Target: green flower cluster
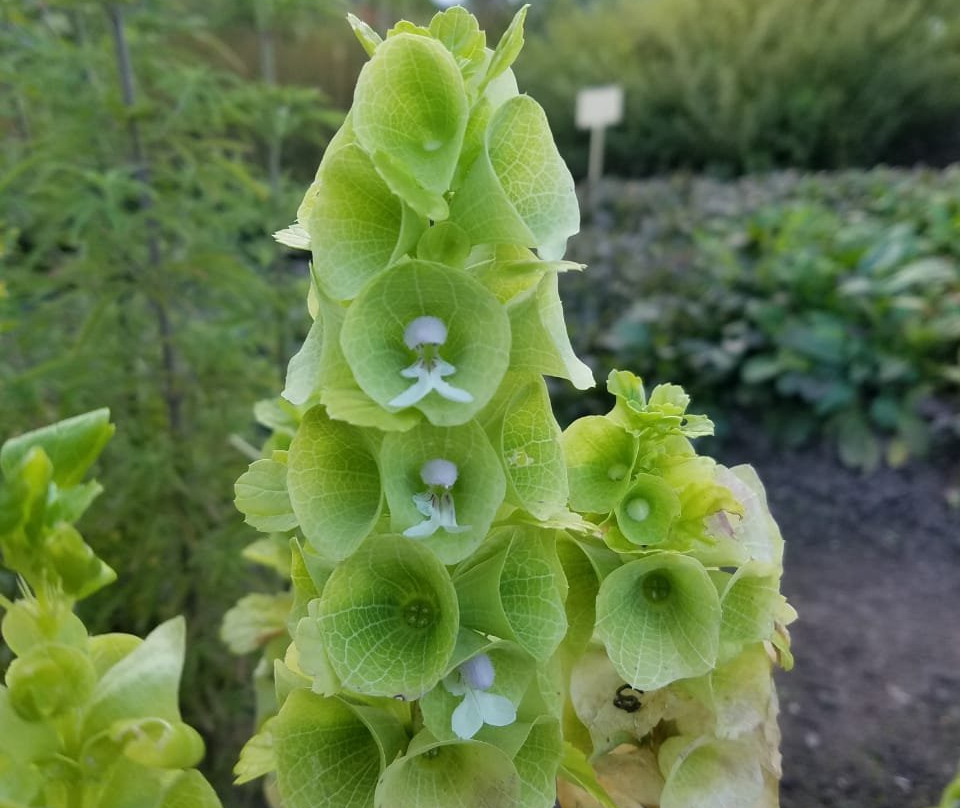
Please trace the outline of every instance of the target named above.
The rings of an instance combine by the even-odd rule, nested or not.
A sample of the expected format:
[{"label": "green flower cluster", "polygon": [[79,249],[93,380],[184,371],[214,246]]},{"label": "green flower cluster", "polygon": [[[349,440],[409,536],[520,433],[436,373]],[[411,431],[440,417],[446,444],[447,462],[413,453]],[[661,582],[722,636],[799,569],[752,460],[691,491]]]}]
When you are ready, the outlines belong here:
[{"label": "green flower cluster", "polygon": [[116,808],[135,805],[144,808],[172,808],[179,805],[219,808],[220,801],[195,766],[203,756],[204,744],[198,733],[181,720],[177,700],[184,655],[185,625],[181,618],[162,624],[145,639],[125,634],[90,635],[73,610],[74,603],[115,580],[114,572],[97,557],[73,525],[102,490],[96,481],[83,482],[84,476],[114,432],[105,408],[8,440],[0,449],[0,544],[4,565],[19,575],[24,596],[13,602],[1,597],[3,641],[16,657],[5,673],[5,685],[0,687],[0,805],[16,808]]},{"label": "green flower cluster", "polygon": [[276,706],[240,756],[238,781],[270,774],[268,793],[286,808],[450,807],[553,808],[560,777],[609,807],[615,804],[598,780],[608,753],[642,755],[642,781],[664,808],[741,804],[761,808],[776,800],[778,765],[771,657],[789,652],[784,625],[792,616],[779,592],[782,542],[750,470],[727,470],[695,454],[688,439],[711,431],[709,420],[686,414],[687,399],[679,387],[660,386],[647,401],[640,381],[626,372],[610,376],[617,404],[609,416],[581,419],[562,434],[551,410],[543,375],[563,377],[584,390],[593,376],[571,351],[557,290],[557,273],[582,267],[562,260],[566,241],[580,227],[575,189],[538,103],[519,93],[510,66],[522,44],[523,9],[495,49],[488,49],[475,19],[459,7],[437,14],[427,29],[402,22],[382,39],[356,19],[351,22],[369,54],[346,123],[330,145],[292,225],[277,239],[312,253],[311,330],[290,364],[283,400],[261,410],[278,428],[268,450],[237,482],[237,505],[252,525],[273,536],[254,551],[272,557],[279,540],[292,546],[292,597],[247,599],[229,614],[223,635],[235,650],[250,650],[268,636]]}]

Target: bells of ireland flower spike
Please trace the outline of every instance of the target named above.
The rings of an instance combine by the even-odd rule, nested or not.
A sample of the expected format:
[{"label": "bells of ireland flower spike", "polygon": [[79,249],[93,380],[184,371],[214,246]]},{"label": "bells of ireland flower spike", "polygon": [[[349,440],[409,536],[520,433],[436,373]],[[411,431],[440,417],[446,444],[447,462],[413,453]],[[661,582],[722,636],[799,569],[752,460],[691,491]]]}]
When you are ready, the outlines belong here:
[{"label": "bells of ireland flower spike", "polygon": [[500,461],[482,428],[474,421],[457,427],[440,428],[422,424],[406,432],[387,433],[381,446],[380,461],[392,529],[426,546],[445,564],[455,564],[470,556],[484,539],[504,496],[506,485]]},{"label": "bells of ireland flower spike", "polygon": [[509,317],[493,295],[464,271],[425,261],[407,261],[388,269],[366,285],[347,311],[339,337],[343,354],[363,392],[389,412],[415,406],[435,426],[453,426],[470,421],[494,395],[508,366],[510,347]]},{"label": "bells of ireland flower spike", "polygon": [[344,689],[375,696],[417,698],[434,686],[446,672],[459,629],[459,612],[456,594],[446,569],[433,553],[414,541],[395,535],[373,535],[349,558],[336,568],[324,586],[319,605],[320,637],[325,653]]}]

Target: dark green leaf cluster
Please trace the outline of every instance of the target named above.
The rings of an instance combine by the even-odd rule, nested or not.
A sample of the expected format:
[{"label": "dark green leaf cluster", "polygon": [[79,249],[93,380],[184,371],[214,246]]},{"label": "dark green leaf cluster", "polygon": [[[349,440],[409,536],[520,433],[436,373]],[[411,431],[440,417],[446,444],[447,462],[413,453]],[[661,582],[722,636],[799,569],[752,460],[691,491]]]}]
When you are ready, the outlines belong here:
[{"label": "dark green leaf cluster", "polygon": [[[955,416],[960,374],[960,226],[960,177],[953,171],[940,176],[878,172],[803,179],[782,176],[730,185],[685,186],[663,182],[640,186],[610,185],[605,206],[613,221],[589,231],[576,243],[577,256],[608,276],[611,288],[637,301],[627,312],[614,312],[608,305],[599,319],[584,298],[574,295],[585,307],[571,312],[572,325],[595,329],[589,338],[598,350],[657,379],[673,378],[729,414],[746,409],[789,440],[800,441],[820,432],[835,440],[845,463],[869,470],[883,459],[894,465],[925,454],[932,442],[956,441],[960,426]],[[634,219],[643,216],[649,228],[645,236],[632,233]],[[608,259],[596,254],[602,241],[615,243]]]},{"label": "dark green leaf cluster", "polygon": [[599,0],[550,8],[518,67],[518,76],[542,102],[557,133],[561,149],[579,174],[586,168],[586,136],[572,129],[576,91],[588,84],[620,83],[625,89],[625,121],[607,133],[607,167],[621,176],[639,176],[670,168],[706,169],[730,174],[784,167],[819,169],[917,160],[917,144],[935,154],[949,142],[960,108],[960,25],[952,0],[821,0],[815,3],[774,0]]},{"label": "dark green leaf cluster", "polygon": [[186,804],[200,808],[219,808],[220,803],[208,782],[193,768],[203,755],[204,743],[197,732],[181,720],[177,699],[186,633],[183,619],[167,621],[143,640],[128,634],[91,635],[72,609],[75,602],[112,582],[116,575],[91,550],[73,524],[101,491],[96,481],[82,481],[114,431],[107,410],[97,410],[9,440],[0,447],[0,557],[5,566],[20,576],[23,597],[13,602],[3,597],[2,640],[15,657],[6,670],[0,695],[0,803],[11,808],[139,805],[145,808],[170,808]]}]

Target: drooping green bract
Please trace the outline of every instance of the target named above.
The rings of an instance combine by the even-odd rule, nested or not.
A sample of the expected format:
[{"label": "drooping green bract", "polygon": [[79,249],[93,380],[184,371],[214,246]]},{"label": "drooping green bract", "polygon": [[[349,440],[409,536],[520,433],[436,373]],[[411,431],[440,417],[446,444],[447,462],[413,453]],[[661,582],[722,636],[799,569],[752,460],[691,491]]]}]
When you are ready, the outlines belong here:
[{"label": "drooping green bract", "polygon": [[[628,372],[613,372],[607,386],[617,401],[609,415],[583,417],[562,432],[552,413],[544,376],[559,377],[582,389],[594,385],[592,371],[572,352],[558,292],[558,274],[583,268],[563,259],[565,243],[580,227],[575,190],[537,101],[519,93],[510,65],[522,47],[524,8],[493,51],[471,14],[454,7],[437,15],[427,29],[403,21],[382,38],[355,17],[350,21],[368,55],[347,121],[331,144],[297,215],[313,258],[309,334],[289,366],[283,404],[260,408],[286,412],[263,454],[237,482],[237,504],[250,524],[271,535],[247,553],[292,578],[287,624],[276,616],[282,600],[242,600],[228,616],[223,636],[247,651],[257,631],[266,636],[258,684],[263,722],[237,764],[238,781],[268,774],[285,805],[321,808],[553,808],[562,779],[586,805],[615,806],[611,794],[641,794],[675,808],[741,804],[759,808],[774,806],[779,775],[770,658],[788,659],[790,610],[778,592],[783,545],[754,474],[698,456],[690,441],[713,430],[708,418],[687,413],[689,399],[679,387],[660,384],[648,397],[641,381]],[[274,551],[289,544],[293,563],[279,564]]]}]

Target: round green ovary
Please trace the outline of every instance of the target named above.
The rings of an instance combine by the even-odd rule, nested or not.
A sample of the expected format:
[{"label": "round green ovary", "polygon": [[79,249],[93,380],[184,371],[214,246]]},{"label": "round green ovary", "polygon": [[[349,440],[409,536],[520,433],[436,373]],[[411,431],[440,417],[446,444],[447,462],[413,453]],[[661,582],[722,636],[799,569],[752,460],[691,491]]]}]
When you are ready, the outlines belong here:
[{"label": "round green ovary", "polygon": [[628,517],[637,522],[643,522],[649,516],[651,508],[649,503],[645,500],[641,498],[633,498],[628,504],[626,509]]},{"label": "round green ovary", "polygon": [[624,479],[630,471],[629,467],[621,463],[616,463],[618,464],[611,465],[607,473],[610,480],[615,481],[619,481]]},{"label": "round green ovary", "polygon": [[668,574],[662,571],[656,571],[650,573],[643,578],[641,582],[641,588],[643,596],[648,603],[655,604],[665,603],[669,599],[672,592],[672,585]]},{"label": "round green ovary", "polygon": [[407,624],[413,628],[422,629],[427,628],[433,624],[436,616],[436,611],[434,605],[427,601],[422,599],[416,599],[404,605],[403,610],[404,618]]}]

